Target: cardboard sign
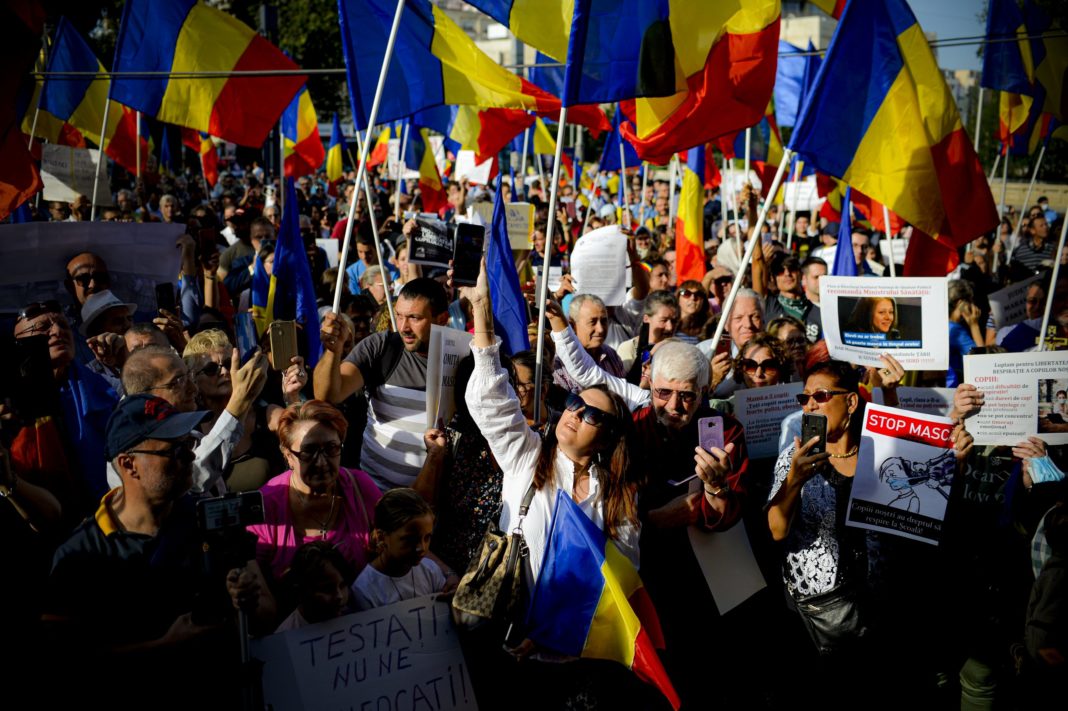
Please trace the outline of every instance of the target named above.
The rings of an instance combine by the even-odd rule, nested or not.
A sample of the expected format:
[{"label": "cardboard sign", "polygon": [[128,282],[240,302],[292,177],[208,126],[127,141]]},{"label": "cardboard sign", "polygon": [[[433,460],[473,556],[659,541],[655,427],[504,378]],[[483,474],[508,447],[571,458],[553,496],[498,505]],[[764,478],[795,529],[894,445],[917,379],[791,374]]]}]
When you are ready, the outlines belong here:
[{"label": "cardboard sign", "polygon": [[421,597],[255,640],[252,644],[252,656],[265,664],[262,671],[264,702],[276,711],[292,709],[326,709],[364,711],[393,711],[424,708],[445,711],[478,709],[448,605],[431,597]]},{"label": "cardboard sign", "polygon": [[[92,196],[99,157],[98,149],[86,149],[46,143],[42,145],[41,176],[44,184],[43,199],[71,203],[80,195]],[[99,162],[100,176],[97,186],[97,193],[93,202],[97,205],[113,205],[107,173],[107,159]]]},{"label": "cardboard sign", "polygon": [[505,203],[506,217],[509,241],[512,250],[528,250],[532,248],[532,237],[534,221],[534,204],[523,202]]},{"label": "cardboard sign", "polygon": [[991,315],[996,328],[1001,328],[1019,323],[1026,319],[1026,295],[1031,285],[1042,280],[1047,275],[1043,273],[1010,285],[998,291],[991,293],[988,297]]},{"label": "cardboard sign", "polygon": [[964,356],[964,382],[974,385],[985,394],[985,403],[980,412],[967,420],[967,426],[977,445],[1015,445],[1031,436],[1037,436],[1049,444],[1068,444],[1068,351],[1042,352]]},{"label": "cardboard sign", "polygon": [[870,403],[865,409],[865,419],[845,525],[883,532],[935,545],[941,541],[943,522],[957,465],[950,436],[955,424],[947,418],[924,415]]}]

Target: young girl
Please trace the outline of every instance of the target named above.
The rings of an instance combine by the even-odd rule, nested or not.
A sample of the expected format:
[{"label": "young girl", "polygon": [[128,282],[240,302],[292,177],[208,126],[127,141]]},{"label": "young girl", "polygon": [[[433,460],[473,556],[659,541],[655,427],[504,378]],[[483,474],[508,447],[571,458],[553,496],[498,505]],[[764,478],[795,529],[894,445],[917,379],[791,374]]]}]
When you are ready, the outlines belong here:
[{"label": "young girl", "polygon": [[446,583],[445,576],[437,564],[426,558],[435,521],[431,506],[412,488],[397,488],[385,493],[375,507],[375,526],[372,538],[375,558],[360,574],[352,588],[353,597],[357,610],[364,610],[443,591]]},{"label": "young girl", "polygon": [[303,545],[298,549],[284,579],[285,583],[291,589],[298,606],[279,626],[275,632],[284,632],[338,617],[351,611],[350,606],[350,586],[354,577],[352,567],[335,547],[327,541],[315,541]]}]

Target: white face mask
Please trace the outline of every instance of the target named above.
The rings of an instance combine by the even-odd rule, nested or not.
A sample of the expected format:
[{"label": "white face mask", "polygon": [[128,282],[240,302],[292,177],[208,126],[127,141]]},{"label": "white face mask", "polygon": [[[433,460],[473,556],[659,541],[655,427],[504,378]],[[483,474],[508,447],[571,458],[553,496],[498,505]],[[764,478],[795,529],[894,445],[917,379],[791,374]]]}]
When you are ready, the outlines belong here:
[{"label": "white face mask", "polygon": [[1057,397],[1055,401],[1059,404],[1063,404],[1067,401],[1065,397]]}]

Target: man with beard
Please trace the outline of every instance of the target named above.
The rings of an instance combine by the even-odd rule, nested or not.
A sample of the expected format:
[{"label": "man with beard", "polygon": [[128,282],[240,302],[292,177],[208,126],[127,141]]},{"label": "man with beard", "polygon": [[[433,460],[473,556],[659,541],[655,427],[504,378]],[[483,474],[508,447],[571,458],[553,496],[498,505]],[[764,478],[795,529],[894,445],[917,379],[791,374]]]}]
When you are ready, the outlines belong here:
[{"label": "man with beard", "polygon": [[425,429],[427,356],[432,325],[446,326],[449,317],[447,296],[441,284],[431,278],[418,278],[406,283],[395,304],[397,332],[379,332],[365,339],[344,358],[343,349],[348,336],[348,326],[335,313],[328,313],[324,318],[321,330],[324,353],[314,371],[314,397],[339,405],[353,394],[367,388],[370,404],[361,459],[362,468],[369,473],[383,491],[396,487],[411,486],[421,469],[426,454],[422,436]]}]

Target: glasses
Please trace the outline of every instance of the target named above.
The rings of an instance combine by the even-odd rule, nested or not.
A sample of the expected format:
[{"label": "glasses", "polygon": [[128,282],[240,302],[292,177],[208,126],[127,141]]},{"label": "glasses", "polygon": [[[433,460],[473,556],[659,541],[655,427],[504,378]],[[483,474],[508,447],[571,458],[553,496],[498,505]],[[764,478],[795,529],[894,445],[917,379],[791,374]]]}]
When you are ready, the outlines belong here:
[{"label": "glasses", "polygon": [[55,314],[45,321],[38,323],[15,334],[16,339],[32,336],[41,335],[49,333],[54,325],[58,325],[62,329],[68,328],[65,318],[59,314]]},{"label": "glasses", "polygon": [[165,384],[147,388],[147,390],[177,390],[184,387],[190,383],[189,377],[186,373],[178,376],[171,381]]},{"label": "glasses", "polygon": [[731,285],[735,279],[732,277],[724,276],[715,279],[714,283],[716,286],[723,287]]},{"label": "glasses", "polygon": [[666,402],[671,400],[672,396],[675,394],[684,405],[691,405],[697,400],[698,394],[691,391],[682,391],[665,388],[653,388],[652,391],[657,398]]},{"label": "glasses", "polygon": [[195,445],[195,440],[190,438],[179,441],[172,446],[166,449],[156,450],[128,450],[125,454],[143,454],[157,456],[170,459],[175,459],[182,455],[191,453]]},{"label": "glasses", "polygon": [[528,391],[535,387],[533,382],[518,382],[518,380],[515,384],[515,388],[517,393],[523,393]]},{"label": "glasses", "polygon": [[59,314],[63,313],[62,307],[57,300],[47,300],[42,302],[35,302],[27,305],[18,312],[16,319],[16,323],[25,320],[31,320],[46,313]]},{"label": "glasses", "polygon": [[773,359],[768,359],[758,362],[749,358],[744,358],[741,362],[741,366],[744,371],[748,373],[754,373],[760,370],[767,372],[778,372],[781,367],[781,363],[777,360]]},{"label": "glasses", "polygon": [[206,365],[198,371],[198,375],[202,374],[210,377],[214,377],[218,375],[223,371],[229,371],[229,365],[217,363],[213,361]]},{"label": "glasses", "polygon": [[678,298],[690,298],[697,299],[704,298],[704,294],[700,291],[688,289],[680,289],[678,292]]},{"label": "glasses", "polygon": [[810,395],[803,393],[796,395],[797,401],[802,407],[806,406],[810,398],[815,400],[817,404],[824,404],[830,401],[835,395],[844,395],[851,394],[847,391],[840,391],[818,390]]},{"label": "glasses", "polygon": [[579,413],[581,420],[587,424],[596,427],[600,427],[606,424],[612,424],[616,422],[615,416],[600,409],[588,404],[579,396],[573,393],[569,393],[566,400],[565,407],[569,411]]},{"label": "glasses", "polygon": [[90,283],[95,282],[98,286],[105,287],[110,286],[110,277],[108,272],[100,271],[93,271],[77,274],[69,274],[71,280],[80,285],[83,289],[88,287]]},{"label": "glasses", "polygon": [[319,447],[312,447],[301,450],[290,449],[289,451],[298,458],[301,462],[310,463],[322,456],[328,459],[332,459],[340,456],[342,449],[342,444],[335,442],[323,445]]}]

